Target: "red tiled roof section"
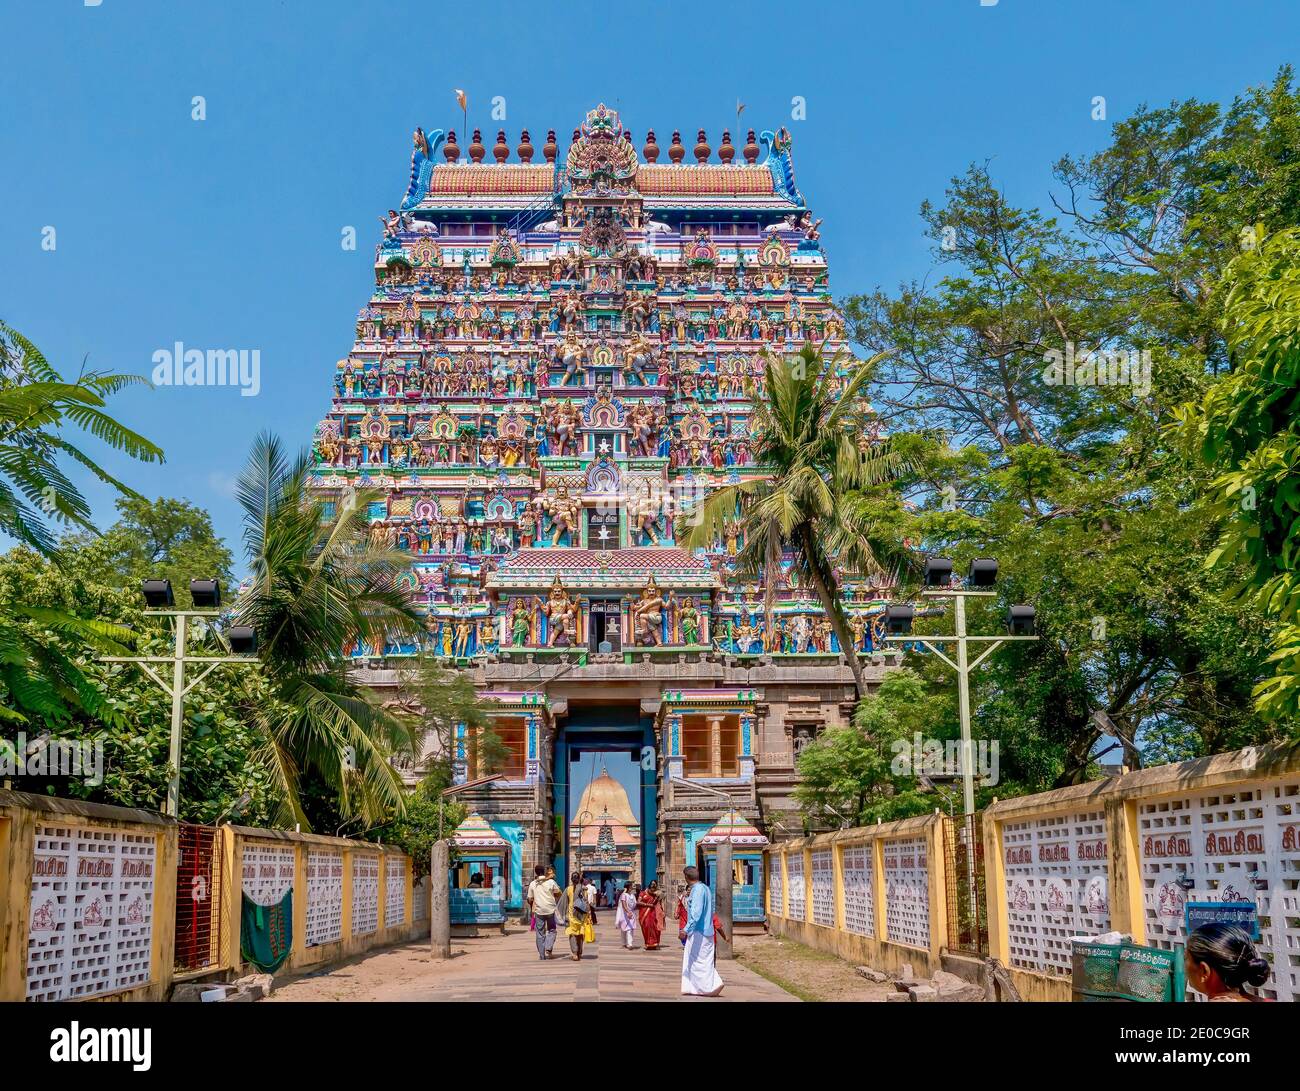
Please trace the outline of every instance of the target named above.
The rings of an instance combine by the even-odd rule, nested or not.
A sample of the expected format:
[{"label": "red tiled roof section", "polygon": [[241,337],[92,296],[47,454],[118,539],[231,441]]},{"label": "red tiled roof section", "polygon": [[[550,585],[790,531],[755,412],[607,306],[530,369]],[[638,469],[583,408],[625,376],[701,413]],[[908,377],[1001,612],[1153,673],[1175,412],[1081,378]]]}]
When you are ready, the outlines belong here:
[{"label": "red tiled roof section", "polygon": [[691,196],[714,195],[737,196],[774,195],[773,175],[766,167],[750,166],[708,166],[699,164],[690,166],[662,165],[641,165],[637,174],[637,187],[642,194],[648,196]]},{"label": "red tiled roof section", "polygon": [[708,574],[712,571],[708,562],[684,550],[671,547],[655,548],[651,547],[610,550],[605,551],[575,548],[546,547],[520,550],[516,556],[503,564],[499,571],[504,575],[512,571],[544,569],[575,570],[605,568],[612,570],[656,572],[661,571]]},{"label": "red tiled roof section", "polygon": [[429,185],[428,194],[432,196],[457,196],[487,194],[542,194],[550,192],[554,179],[554,167],[550,165],[505,164],[501,165],[461,165],[439,164],[434,167]]}]

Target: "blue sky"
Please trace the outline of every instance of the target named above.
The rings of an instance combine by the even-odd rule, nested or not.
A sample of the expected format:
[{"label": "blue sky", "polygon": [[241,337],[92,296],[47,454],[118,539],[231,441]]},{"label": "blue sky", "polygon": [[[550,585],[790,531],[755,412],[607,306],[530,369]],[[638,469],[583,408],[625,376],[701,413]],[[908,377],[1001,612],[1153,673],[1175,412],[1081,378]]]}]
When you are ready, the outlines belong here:
[{"label": "blue sky", "polygon": [[[703,126],[715,146],[741,98],[746,126],[792,128],[797,181],[820,218],[837,295],[893,285],[930,267],[917,208],[971,161],[988,161],[1013,202],[1045,203],[1054,160],[1104,144],[1108,124],[1091,120],[1092,99],[1102,94],[1112,121],[1140,104],[1189,97],[1223,100],[1271,77],[1300,39],[1300,4],[1116,0],[936,0],[909,3],[735,4],[335,3],[318,0],[101,0],[2,0],[0,20],[6,62],[0,66],[0,317],[33,338],[65,373],[81,365],[148,374],[154,351],[174,345],[261,350],[261,392],[249,398],[232,389],[136,389],[115,401],[115,414],[165,447],[166,465],[146,468],[110,454],[104,464],[148,495],[182,496],[206,508],[239,554],[233,482],[254,434],[267,427],[302,445],[327,408],[333,363],[349,351],[355,314],[368,295],[378,215],[396,204],[407,183],[412,129],[463,128],[451,88],[470,94],[470,127],[505,128],[512,147],[525,126],[539,146],[548,127],[565,137],[599,99],[618,107],[639,148],[649,127],[664,145],[674,127],[690,142]],[[112,519],[112,494],[86,485],[102,526]],[[505,96],[507,120],[491,121],[489,101]],[[807,120],[790,119],[795,95],[807,100]],[[357,228],[356,250],[339,245],[346,226]],[[206,121],[191,119],[195,95],[205,99]],[[46,227],[55,228],[55,250],[41,249]]]}]

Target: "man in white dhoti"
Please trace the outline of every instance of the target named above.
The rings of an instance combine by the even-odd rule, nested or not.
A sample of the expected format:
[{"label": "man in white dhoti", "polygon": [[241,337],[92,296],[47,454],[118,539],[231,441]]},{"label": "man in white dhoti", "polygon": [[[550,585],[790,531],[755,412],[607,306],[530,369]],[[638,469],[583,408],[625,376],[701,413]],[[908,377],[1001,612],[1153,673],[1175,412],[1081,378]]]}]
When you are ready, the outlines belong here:
[{"label": "man in white dhoti", "polygon": [[689,885],[686,895],[687,921],[679,936],[684,944],[681,991],[683,995],[718,996],[725,985],[716,970],[714,944],[714,906],[712,892],[700,879],[698,869],[688,866],[683,873]]}]

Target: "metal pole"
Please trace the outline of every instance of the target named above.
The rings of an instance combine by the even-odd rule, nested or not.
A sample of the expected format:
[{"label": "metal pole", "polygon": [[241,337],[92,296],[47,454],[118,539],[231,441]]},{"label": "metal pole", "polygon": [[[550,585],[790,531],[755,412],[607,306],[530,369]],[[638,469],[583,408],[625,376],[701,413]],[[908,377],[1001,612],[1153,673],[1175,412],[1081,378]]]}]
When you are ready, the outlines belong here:
[{"label": "metal pole", "polygon": [[974,773],[972,756],[970,713],[969,675],[966,634],[965,600],[963,596],[956,595],[955,602],[958,683],[959,687],[959,709],[962,749],[963,800],[965,813],[969,815],[974,813]]},{"label": "metal pole", "polygon": [[171,728],[169,757],[172,768],[172,775],[169,783],[164,814],[178,818],[184,694],[184,669],[187,634],[187,616],[183,613],[176,614],[172,692]]},{"label": "metal pole", "polygon": [[978,926],[974,918],[974,908],[976,904],[976,873],[975,869],[973,835],[975,821],[974,768],[970,718],[969,669],[968,661],[965,604],[965,598],[959,594],[955,596],[955,631],[957,646],[957,665],[962,748],[963,797],[964,815],[962,836],[965,842],[966,868],[968,885],[967,894],[973,935],[978,944]]}]

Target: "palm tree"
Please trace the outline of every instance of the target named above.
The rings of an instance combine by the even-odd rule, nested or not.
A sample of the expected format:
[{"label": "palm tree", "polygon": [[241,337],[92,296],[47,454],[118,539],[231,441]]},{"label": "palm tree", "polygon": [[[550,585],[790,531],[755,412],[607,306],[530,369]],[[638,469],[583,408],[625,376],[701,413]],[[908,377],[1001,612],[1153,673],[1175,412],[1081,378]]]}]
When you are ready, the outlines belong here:
[{"label": "palm tree", "polygon": [[739,518],[744,543],[737,555],[737,573],[742,579],[763,581],[767,631],[771,632],[774,595],[783,555],[792,555],[794,571],[815,589],[850,667],[859,696],[865,692],[864,678],[841,602],[837,568],[873,576],[905,558],[904,551],[871,516],[866,496],[897,479],[906,467],[887,441],[859,442],[863,391],[885,353],[857,363],[844,352],[827,362],[817,345],[808,345],[787,361],[767,356],[765,370],[767,402],[759,404],[749,419],[755,443],[755,460],[765,477],[718,489],[692,515],[693,523],[682,543],[688,548],[707,547],[717,541],[726,524]]},{"label": "palm tree", "polygon": [[145,462],[162,462],[163,451],[104,412],[107,398],[130,384],[146,382],[141,376],[84,371],[74,383],[65,381],[30,340],[0,321],[0,530],[44,555],[53,556],[58,549],[48,518],[92,530],[89,504],[58,462],[64,455],[128,497],[139,495],[107,472],[59,431],[68,424],[79,427],[113,448]]},{"label": "palm tree", "polygon": [[307,770],[319,775],[335,794],[340,814],[373,824],[403,807],[402,781],[387,759],[397,749],[412,749],[415,744],[402,720],[383,710],[349,679],[341,650],[358,641],[380,651],[393,639],[423,632],[422,620],[397,581],[407,566],[401,553],[369,549],[365,530],[368,495],[363,492],[331,513],[306,490],[311,457],[305,452],[290,460],[277,438],[262,434],[256,439],[250,459],[238,482],[238,498],[244,510],[245,542],[252,575],[238,599],[236,620],[257,630],[260,658],[274,699],[252,703],[250,710],[267,741],[265,754],[282,788],[288,820],[308,825],[298,790],[299,778]]},{"label": "palm tree", "polygon": [[[75,382],[66,382],[30,340],[0,321],[0,531],[57,564],[61,561],[51,519],[92,531],[89,504],[59,463],[64,455],[129,497],[139,495],[107,472],[60,432],[67,424],[79,427],[112,447],[144,462],[162,461],[163,451],[104,412],[107,398],[128,385],[146,380],[138,376],[84,371]],[[59,725],[78,712],[101,716],[106,708],[102,693],[89,682],[74,657],[63,650],[63,643],[90,645],[104,651],[123,652],[132,635],[127,628],[56,609],[14,603],[8,616],[0,616],[0,722]]]}]

